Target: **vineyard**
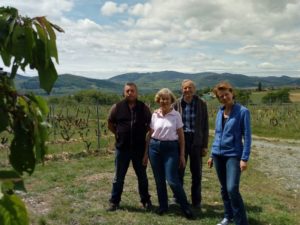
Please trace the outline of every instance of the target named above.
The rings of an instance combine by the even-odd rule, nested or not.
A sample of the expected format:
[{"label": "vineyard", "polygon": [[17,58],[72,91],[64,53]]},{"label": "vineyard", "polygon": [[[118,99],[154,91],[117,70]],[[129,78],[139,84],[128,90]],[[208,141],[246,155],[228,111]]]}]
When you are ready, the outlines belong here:
[{"label": "vineyard", "polygon": [[[49,135],[50,139],[48,143],[48,154],[46,158],[55,157],[54,154],[61,154],[86,152],[90,153],[100,151],[112,151],[114,140],[107,128],[107,117],[110,106],[91,105],[67,106],[51,105],[48,117],[48,121],[51,125],[50,131]],[[294,104],[266,105],[252,105],[248,106],[251,113],[251,118],[253,134],[260,136],[290,139],[300,139],[300,104],[292,103]],[[208,102],[208,109],[210,121],[210,129],[214,129],[214,119],[219,106],[218,104]],[[5,148],[9,142],[9,133],[5,132],[0,138],[1,142],[1,148]]]},{"label": "vineyard", "polygon": [[[267,137],[272,137],[290,139],[300,139],[300,132],[299,134],[300,127],[300,104],[294,103],[289,104],[285,104],[267,105],[259,104],[261,105],[251,105],[247,106],[251,113],[251,125],[253,134],[260,136]],[[219,107],[215,105],[209,105],[210,129],[213,129],[214,125],[214,121],[215,115]]]},{"label": "vineyard", "polygon": [[[110,191],[113,174],[113,158],[114,138],[107,128],[107,117],[110,106],[92,105],[85,105],[50,105],[50,110],[47,121],[51,124],[49,139],[47,143],[48,151],[43,165],[38,166],[35,174],[27,178],[28,194],[22,194],[24,200],[30,211],[32,224],[121,224],[129,222],[133,224],[147,224],[150,218],[155,224],[160,224],[161,218],[151,214],[136,214],[136,183],[135,176],[131,168],[127,179],[124,197],[125,209],[120,211],[116,217],[105,212]],[[247,181],[242,187],[242,191],[247,193],[245,198],[248,199],[249,216],[251,225],[260,225],[269,224],[269,220],[275,225],[285,225],[296,224],[297,219],[296,212],[299,207],[296,202],[298,197],[298,182],[289,182],[292,186],[285,183],[286,179],[299,176],[289,166],[288,162],[282,160],[278,163],[279,158],[268,156],[267,152],[271,153],[274,147],[268,148],[263,151],[264,146],[271,146],[266,143],[260,143],[256,141],[253,145],[252,168],[246,173]],[[300,104],[294,104],[268,105],[252,105],[248,106],[251,112],[253,133],[260,136],[276,138],[278,147],[277,155],[286,154],[290,157],[290,162],[297,161],[298,151],[294,150],[299,145],[280,147],[278,140],[291,139],[299,139],[300,119],[299,121]],[[196,214],[201,220],[195,220],[195,224],[215,224],[221,215],[221,208],[219,200],[217,180],[212,170],[204,168],[204,195],[206,204],[204,214],[208,217],[203,219],[201,214]],[[0,155],[0,167],[9,168],[7,157],[8,145],[11,135],[7,132],[1,134]],[[219,106],[216,102],[208,102],[208,108],[210,120],[210,129],[213,130],[214,118]],[[165,224],[172,224],[179,219],[181,224],[186,224],[185,220],[177,216],[179,210],[175,207],[173,215],[163,219]],[[155,197],[153,174],[148,170],[150,182],[150,190]],[[287,201],[289,205],[286,210],[282,210],[282,201]],[[275,194],[271,200],[262,188]],[[247,192],[249,188],[256,190],[261,190],[259,194],[251,191]],[[259,160],[264,161],[267,156],[269,160],[262,165]],[[287,191],[280,188],[287,186]],[[271,170],[277,171],[273,176]],[[187,185],[191,182],[187,178]],[[272,178],[271,184],[267,181]]]},{"label": "vineyard", "polygon": [[[15,83],[19,69],[25,72],[28,67],[38,73],[39,87],[50,94],[58,77],[55,64],[59,62],[56,44],[56,32],[65,32],[62,28],[47,20],[45,16],[29,18],[19,15],[18,10],[10,7],[0,7],[0,55],[4,65],[12,71],[4,71],[0,67],[0,115],[0,176],[0,224],[40,225],[61,224],[71,225],[126,224],[164,224],[183,224],[214,225],[222,216],[222,204],[220,200],[219,187],[215,172],[205,167],[203,173],[203,209],[195,211],[196,219],[193,223],[178,215],[180,211],[176,205],[170,205],[170,213],[162,217],[140,208],[136,193],[136,178],[131,167],[128,171],[120,210],[112,214],[106,211],[114,172],[114,138],[107,128],[107,117],[110,106],[122,97],[111,93],[102,93],[93,88],[61,99],[55,98],[48,102],[43,98],[33,93],[23,93],[16,90]],[[252,157],[248,171],[244,173],[241,188],[246,200],[245,204],[248,212],[250,225],[298,225],[300,220],[299,190],[299,122],[299,92],[293,92],[289,98],[289,89],[263,95],[262,91],[255,97],[270,105],[261,105],[254,101],[249,101],[250,90],[239,91],[240,101],[246,102],[251,112],[253,134],[267,138],[255,137],[252,146]],[[219,106],[215,101],[208,101],[208,109],[210,117],[210,129],[214,128],[214,119]],[[155,208],[158,204],[153,175],[148,167],[149,188]],[[147,95],[141,100],[153,105],[153,96]],[[186,176],[185,186],[191,184],[190,176]],[[282,104],[271,105],[272,101]],[[66,101],[61,105],[61,100]]]}]

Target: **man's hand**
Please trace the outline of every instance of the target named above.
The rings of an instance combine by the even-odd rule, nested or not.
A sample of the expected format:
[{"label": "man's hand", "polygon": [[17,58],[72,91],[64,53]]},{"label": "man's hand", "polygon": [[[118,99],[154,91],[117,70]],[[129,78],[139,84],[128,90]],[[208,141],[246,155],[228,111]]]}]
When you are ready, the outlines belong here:
[{"label": "man's hand", "polygon": [[145,153],[143,159],[142,164],[145,166],[149,165],[148,164],[148,155],[146,154]]},{"label": "man's hand", "polygon": [[208,167],[211,168],[213,167],[213,159],[210,157],[207,162]]}]

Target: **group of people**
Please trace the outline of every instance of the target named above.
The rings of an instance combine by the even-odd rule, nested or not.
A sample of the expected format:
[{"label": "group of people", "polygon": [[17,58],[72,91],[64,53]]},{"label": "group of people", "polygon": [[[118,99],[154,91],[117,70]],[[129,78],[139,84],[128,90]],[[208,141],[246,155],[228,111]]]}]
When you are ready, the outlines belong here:
[{"label": "group of people", "polygon": [[[180,206],[185,217],[189,219],[195,219],[192,208],[201,209],[202,158],[207,155],[209,131],[207,106],[205,102],[196,95],[196,84],[191,80],[183,80],[181,87],[182,95],[178,100],[169,88],[164,88],[158,91],[155,96],[155,101],[160,106],[152,114],[148,106],[138,100],[138,89],[134,83],[126,83],[124,87],[124,99],[113,105],[109,113],[108,126],[115,136],[115,173],[108,211],[116,211],[119,207],[126,174],[131,161],[138,180],[138,188],[142,206],[147,209],[152,209],[152,204],[148,188],[148,180],[146,170],[149,159],[155,180],[159,207],[156,211],[160,216],[168,212],[169,202],[167,188],[168,183],[173,193],[174,199]],[[224,205],[224,218],[217,225],[226,225],[234,222],[237,225],[248,225],[245,207],[239,189],[241,172],[246,170],[251,148],[251,137],[250,114],[247,108],[235,102],[235,93],[232,86],[227,82],[221,82],[212,90],[222,105],[221,106],[216,117],[214,140],[211,147],[212,151],[207,163],[210,168],[214,165],[221,187],[221,194]],[[191,206],[189,203],[184,188],[184,178],[185,170],[188,160],[192,178],[191,191]]]}]

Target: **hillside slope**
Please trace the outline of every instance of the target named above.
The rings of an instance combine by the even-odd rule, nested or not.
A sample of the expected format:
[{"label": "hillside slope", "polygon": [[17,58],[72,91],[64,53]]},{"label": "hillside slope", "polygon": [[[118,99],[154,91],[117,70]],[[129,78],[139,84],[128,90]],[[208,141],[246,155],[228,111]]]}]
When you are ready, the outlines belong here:
[{"label": "hillside slope", "polygon": [[[134,82],[138,85],[140,93],[153,92],[161,88],[167,87],[173,90],[180,90],[180,85],[183,79],[191,79],[195,81],[198,89],[208,87],[212,87],[221,80],[226,80],[233,84],[237,88],[257,88],[260,81],[263,88],[278,87],[291,87],[300,86],[300,78],[289,77],[287,76],[276,77],[272,76],[266,77],[256,77],[239,74],[222,73],[222,74],[208,72],[191,74],[172,71],[161,71],[163,72],[143,73],[129,73],[116,76],[106,80],[87,78],[85,77],[68,74],[59,75],[57,82],[55,84],[51,95],[62,95],[71,94],[81,90],[92,89],[98,89],[105,92],[121,93],[125,82]],[[16,87],[22,91],[32,91],[38,94],[45,94],[45,92],[39,88],[39,84],[38,77],[26,77],[18,75],[16,78]]]}]

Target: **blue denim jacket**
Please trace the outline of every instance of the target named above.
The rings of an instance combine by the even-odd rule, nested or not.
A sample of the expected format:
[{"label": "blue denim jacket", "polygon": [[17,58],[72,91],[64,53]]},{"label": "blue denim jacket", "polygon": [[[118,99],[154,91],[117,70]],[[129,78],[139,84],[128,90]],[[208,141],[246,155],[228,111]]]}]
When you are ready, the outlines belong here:
[{"label": "blue denim jacket", "polygon": [[239,157],[241,160],[248,161],[250,155],[251,145],[251,133],[250,114],[249,110],[245,107],[239,104],[235,103],[232,109],[229,117],[225,123],[224,130],[222,126],[222,118],[224,111],[224,106],[220,108],[217,114],[216,119],[215,137],[212,146],[212,155],[224,156],[233,157]]}]

